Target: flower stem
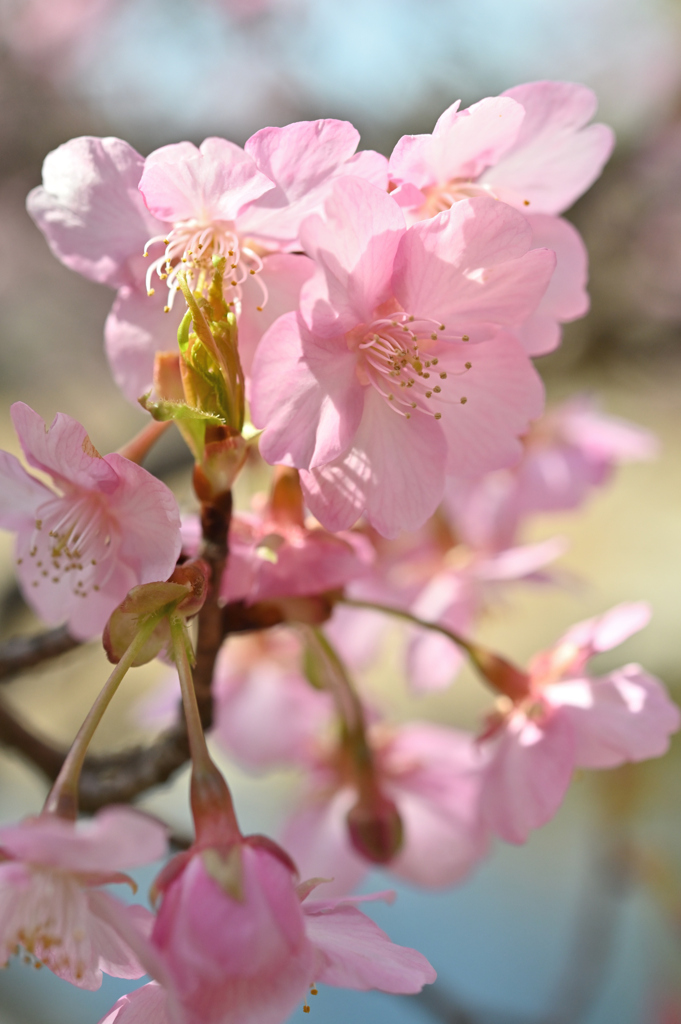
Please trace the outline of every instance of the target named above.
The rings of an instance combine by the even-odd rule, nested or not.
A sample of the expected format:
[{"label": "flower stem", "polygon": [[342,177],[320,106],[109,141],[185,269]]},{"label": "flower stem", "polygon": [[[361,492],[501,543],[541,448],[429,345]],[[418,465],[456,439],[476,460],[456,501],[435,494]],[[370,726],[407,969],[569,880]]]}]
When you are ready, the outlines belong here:
[{"label": "flower stem", "polygon": [[153,614],[144,622],[121,658],[114,668],[95,701],[79,730],[45,802],[43,812],[74,820],[78,812],[78,787],[80,775],[87,751],[92,738],[120,683],[135,660],[138,654],[151,635],[162,616]]},{"label": "flower stem", "polygon": [[197,841],[202,844],[211,845],[237,841],[241,837],[229,788],[209,753],[199,711],[188,653],[188,639],[184,622],[180,616],[172,616],[170,622],[173,656],[178,671],[192,764],[191,785],[191,802]]},{"label": "flower stem", "polygon": [[172,420],[162,421],[152,420],[133,438],[118,450],[118,454],[140,465],[148,453],[159,438],[172,424]]},{"label": "flower stem", "polygon": [[502,657],[467,639],[458,633],[439,624],[422,619],[408,611],[379,603],[348,598],[342,598],[340,603],[350,607],[381,612],[404,620],[416,626],[440,633],[467,652],[468,656],[486,684],[496,692],[501,693],[515,701],[523,700],[529,692],[529,676]]}]

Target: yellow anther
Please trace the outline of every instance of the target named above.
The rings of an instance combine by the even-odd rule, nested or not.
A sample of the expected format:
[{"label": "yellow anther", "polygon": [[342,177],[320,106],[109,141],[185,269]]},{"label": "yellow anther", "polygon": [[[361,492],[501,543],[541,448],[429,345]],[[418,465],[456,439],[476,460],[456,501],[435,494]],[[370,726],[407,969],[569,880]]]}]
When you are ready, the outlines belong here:
[{"label": "yellow anther", "polygon": [[467,399],[466,397],[462,397],[460,400],[460,404],[465,404],[467,403]]},{"label": "yellow anther", "polygon": [[466,342],[470,340],[469,336],[467,335],[463,335],[462,338],[463,341]]},{"label": "yellow anther", "polygon": [[155,294],[155,290],[152,288],[153,289],[149,289],[147,293],[149,297],[153,296]]},{"label": "yellow anther", "polygon": [[437,420],[440,420],[442,415],[440,412],[438,412],[434,414],[434,418]]}]

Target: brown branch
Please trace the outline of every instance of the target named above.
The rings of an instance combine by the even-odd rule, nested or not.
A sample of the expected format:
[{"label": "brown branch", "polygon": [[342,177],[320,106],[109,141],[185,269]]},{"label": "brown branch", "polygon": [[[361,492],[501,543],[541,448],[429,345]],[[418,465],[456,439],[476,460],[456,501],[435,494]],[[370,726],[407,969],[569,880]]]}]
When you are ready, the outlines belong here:
[{"label": "brown branch", "polygon": [[81,642],[71,637],[65,625],[44,632],[27,636],[14,637],[0,644],[0,682],[8,682],[17,674],[78,647]]}]

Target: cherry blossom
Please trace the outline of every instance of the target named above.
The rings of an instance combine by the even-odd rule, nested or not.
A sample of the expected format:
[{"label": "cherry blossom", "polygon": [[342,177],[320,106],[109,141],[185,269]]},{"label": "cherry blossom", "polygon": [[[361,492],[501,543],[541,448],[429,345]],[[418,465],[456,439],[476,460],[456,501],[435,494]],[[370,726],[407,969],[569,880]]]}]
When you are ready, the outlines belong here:
[{"label": "cherry blossom", "polygon": [[212,256],[227,255],[232,273],[227,279],[225,296],[239,314],[242,358],[247,372],[259,338],[276,317],[296,307],[301,284],[312,273],[312,264],[304,256],[289,254],[291,249],[299,248],[298,229],[302,218],[319,204],[331,180],[342,172],[363,175],[385,188],[387,180],[387,160],[371,151],[354,154],[360,137],[350,123],[330,119],[263,129],[247,140],[245,150],[222,138],[209,138],[198,148],[187,142],[164,146],[145,159],[122,139],[83,137],[67,142],[48,155],[43,166],[43,185],[31,191],[26,205],[59,260],[85,276],[119,290],[105,329],[107,352],[117,383],[133,402],[152,387],[155,352],[174,350],[182,309],[175,302],[178,271],[185,270],[194,288],[206,289],[212,276]]},{"label": "cherry blossom", "polygon": [[166,827],[147,816],[126,807],[110,807],[99,812],[93,821],[79,825],[47,814],[0,828],[0,964],[6,964],[19,947],[56,974],[80,988],[95,989],[101,986],[103,972],[117,977],[135,979],[146,973],[137,960],[137,933],[149,931],[152,915],[141,906],[126,907],[98,887],[112,883],[130,880],[120,870],[156,861],[166,853]]},{"label": "cherry blossom", "polygon": [[434,219],[406,228],[400,209],[392,199],[362,179],[348,178],[337,182],[321,216],[311,215],[302,228],[303,243],[319,267],[301,291],[301,313],[282,316],[263,337],[254,362],[252,412],[255,424],[263,428],[260,451],[268,461],[299,467],[308,507],[328,530],[349,528],[362,512],[385,537],[420,526],[440,502],[446,471],[470,476],[514,461],[520,452],[517,436],[541,410],[541,385],[517,340],[504,329],[519,326],[535,308],[548,283],[554,266],[554,254],[543,250],[527,251],[531,236],[522,216],[506,206],[484,198],[463,201]]},{"label": "cherry blossom", "polygon": [[474,480],[453,479],[446,488],[446,505],[456,530],[466,542],[476,547],[494,551],[516,544],[519,531],[525,519],[532,514],[572,509],[581,505],[591,490],[607,483],[617,465],[638,460],[649,460],[657,454],[658,444],[652,433],[623,419],[604,414],[589,395],[577,395],[548,412],[532,426],[524,440],[524,454],[517,466],[491,473]]},{"label": "cherry blossom", "polygon": [[[403,846],[387,866],[390,872],[410,882],[429,887],[440,887],[457,883],[485,855],[488,834],[480,819],[481,755],[472,737],[463,732],[417,721],[394,729],[378,722],[369,730],[382,792],[395,803],[403,826]],[[316,761],[312,763],[304,798],[284,827],[281,840],[294,857],[304,875],[313,865],[335,881],[330,888],[335,894],[349,891],[361,881],[371,865],[351,845],[346,818],[357,798],[354,785],[329,739],[319,743]]]},{"label": "cherry blossom", "polygon": [[435,973],[426,959],[414,950],[399,946],[352,904],[392,894],[340,899],[307,899],[320,879],[296,887],[293,866],[284,852],[262,837],[247,837],[241,842],[224,847],[195,848],[169,864],[157,883],[163,896],[150,940],[167,973],[164,987],[146,986],[119,1001],[105,1020],[129,1022],[156,1019],[159,1023],[176,1020],[179,1012],[186,1024],[227,1024],[254,1020],[279,1024],[302,1001],[314,981],[363,990],[373,988],[396,993],[414,993],[435,979]]},{"label": "cherry blossom", "polygon": [[589,88],[571,83],[542,81],[516,87],[495,98],[487,98],[460,112],[458,101],[441,115],[431,135],[405,136],[398,143],[390,159],[390,175],[397,187],[394,196],[406,209],[411,220],[428,218],[466,197],[489,194],[523,211],[533,232],[533,246],[546,246],[557,253],[557,267],[552,282],[536,311],[518,333],[530,354],[536,355],[553,350],[560,342],[559,324],[580,317],[589,309],[586,291],[587,254],[578,232],[566,221],[555,216],[569,207],[597,178],[614,145],[612,131],[603,124],[587,125],[596,110],[596,97]]},{"label": "cherry blossom", "polygon": [[22,402],[12,405],[12,418],[28,464],[52,477],[54,491],[28,473],[15,456],[0,451],[0,475],[4,483],[0,498],[0,526],[17,532],[16,554],[17,574],[27,600],[48,623],[56,624],[66,620],[73,636],[82,640],[101,632],[110,614],[134,585],[166,579],[172,573],[181,547],[179,510],[170,489],[139,466],[116,453],[101,457],[91,443],[82,425],[60,412],[48,429],[39,415]]},{"label": "cherry blossom", "polygon": [[215,717],[214,734],[219,743],[242,765],[257,770],[274,767],[311,764],[317,738],[330,728],[333,721],[333,700],[327,692],[313,689],[301,670],[302,652],[300,640],[290,630],[279,628],[260,635],[237,638],[222,648],[216,666],[214,680]]},{"label": "cherry blossom", "polygon": [[668,748],[670,735],[679,729],[681,716],[659,680],[634,663],[600,676],[590,676],[586,665],[591,656],[615,647],[647,624],[651,612],[645,603],[620,604],[603,615],[574,625],[549,651],[539,653],[530,665],[526,697],[493,720],[480,746],[488,759],[481,800],[483,819],[496,834],[510,843],[523,843],[530,831],[546,823],[556,812],[566,792],[575,768],[604,768],[663,755]]}]

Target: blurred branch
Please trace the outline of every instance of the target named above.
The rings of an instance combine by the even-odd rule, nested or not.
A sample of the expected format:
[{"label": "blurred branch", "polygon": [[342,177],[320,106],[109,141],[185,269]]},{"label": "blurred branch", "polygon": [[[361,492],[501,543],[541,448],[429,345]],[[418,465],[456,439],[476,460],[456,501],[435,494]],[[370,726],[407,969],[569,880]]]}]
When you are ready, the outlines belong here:
[{"label": "blurred branch", "polygon": [[81,642],[71,637],[65,625],[44,632],[27,636],[14,637],[0,644],[0,683],[9,682],[14,676],[47,660],[54,658],[79,646]]},{"label": "blurred branch", "polygon": [[[111,754],[88,757],[85,762],[80,783],[80,808],[90,814],[106,804],[129,802],[147,790],[164,783],[187,762],[189,755],[184,719],[180,717],[177,724],[150,744]],[[292,614],[301,616],[305,622],[316,624],[328,618],[332,607],[330,600],[315,597],[294,599],[287,602],[263,602],[249,607],[243,602],[236,602],[220,608],[216,603],[212,612],[211,635],[204,638],[203,657],[198,658],[194,676],[204,728],[209,729],[212,719],[211,683],[217,651],[227,635],[266,629],[289,621]],[[63,626],[34,636],[13,638],[0,645],[0,682],[8,681],[19,673],[79,646]],[[6,704],[0,702],[0,744],[15,749],[52,781],[57,777],[66,753],[35,733],[18,719]]]}]

